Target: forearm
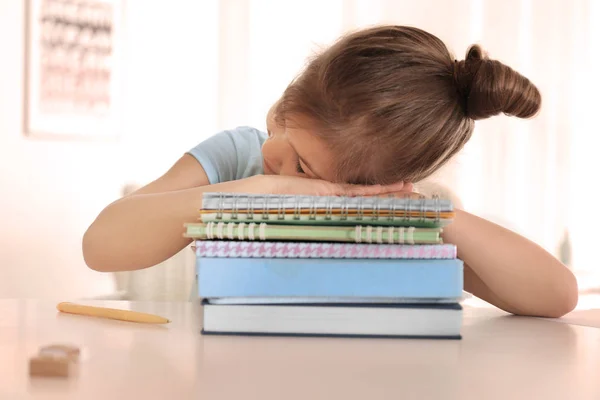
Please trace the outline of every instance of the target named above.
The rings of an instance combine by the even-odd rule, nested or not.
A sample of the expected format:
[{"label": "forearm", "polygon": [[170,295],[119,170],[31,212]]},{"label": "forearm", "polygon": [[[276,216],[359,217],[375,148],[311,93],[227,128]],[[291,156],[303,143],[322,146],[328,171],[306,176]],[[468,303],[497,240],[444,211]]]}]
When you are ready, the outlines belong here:
[{"label": "forearm", "polygon": [[456,218],[452,224],[445,228],[443,235],[445,242],[457,245],[458,255],[465,263],[465,290],[505,310],[516,314],[537,316],[558,317],[572,310],[577,302],[577,282],[572,272],[558,260],[538,245],[511,231],[461,210],[457,210]]},{"label": "forearm", "polygon": [[83,239],[83,252],[86,263],[90,268],[101,271],[112,271],[135,270],[153,266],[171,257],[190,243],[190,239],[183,237],[184,223],[197,221],[203,192],[250,192],[257,189],[254,185],[255,181],[250,178],[242,180],[198,187],[170,192],[132,195],[121,199],[106,207],[100,214],[86,232]]}]

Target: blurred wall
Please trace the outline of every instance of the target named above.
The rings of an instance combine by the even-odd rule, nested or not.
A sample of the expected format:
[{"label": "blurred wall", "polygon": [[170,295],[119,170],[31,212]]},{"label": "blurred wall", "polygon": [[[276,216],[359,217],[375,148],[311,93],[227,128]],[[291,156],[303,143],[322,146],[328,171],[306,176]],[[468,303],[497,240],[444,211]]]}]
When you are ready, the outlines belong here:
[{"label": "blurred wall", "polygon": [[56,298],[104,296],[114,291],[113,275],[94,272],[85,266],[81,253],[81,238],[85,230],[102,208],[120,196],[122,185],[128,182],[145,183],[159,175],[187,149],[215,132],[216,127],[217,23],[217,3],[179,0],[164,2],[126,1],[126,35],[125,117],[119,139],[115,141],[88,141],[44,140],[25,137],[23,131],[24,0],[0,0],[0,224],[0,297],[29,297]]},{"label": "blurred wall", "polygon": [[23,133],[24,7],[22,1],[1,0],[0,5],[0,49],[2,53],[0,65],[0,191],[0,297],[32,297],[58,295],[93,295],[109,293],[112,289],[111,276],[98,274],[84,268],[80,250],[81,234],[98,209],[117,195],[119,190],[118,178],[120,166],[118,145],[114,143],[45,142],[27,139]]}]

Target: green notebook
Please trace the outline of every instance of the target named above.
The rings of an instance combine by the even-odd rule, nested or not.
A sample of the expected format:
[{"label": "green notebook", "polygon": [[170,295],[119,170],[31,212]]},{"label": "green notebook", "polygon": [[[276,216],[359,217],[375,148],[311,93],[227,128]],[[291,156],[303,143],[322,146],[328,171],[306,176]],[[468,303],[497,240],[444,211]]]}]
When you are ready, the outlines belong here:
[{"label": "green notebook", "polygon": [[345,225],[353,227],[357,225],[396,226],[431,228],[442,227],[452,222],[454,211],[451,201],[435,197],[431,199],[402,197],[348,197],[326,196],[273,195],[218,193],[203,193],[200,220],[205,223],[214,222],[237,222],[254,223],[267,222],[271,224],[316,225]]},{"label": "green notebook", "polygon": [[183,236],[197,240],[232,240],[289,241],[316,241],[339,242],[368,243],[403,244],[442,244],[441,228],[429,228],[369,226],[358,225],[354,226],[303,225],[305,226],[258,223],[240,223],[211,222],[207,223],[189,223],[185,224],[186,231]]}]

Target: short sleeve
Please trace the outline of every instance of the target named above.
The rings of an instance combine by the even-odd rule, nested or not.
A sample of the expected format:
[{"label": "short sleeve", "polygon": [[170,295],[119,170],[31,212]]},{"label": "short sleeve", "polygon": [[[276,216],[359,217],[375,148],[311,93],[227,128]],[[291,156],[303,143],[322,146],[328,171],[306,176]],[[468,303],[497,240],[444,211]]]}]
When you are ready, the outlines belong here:
[{"label": "short sleeve", "polygon": [[241,179],[264,173],[263,169],[261,147],[267,137],[266,133],[254,128],[242,126],[231,130],[224,130],[205,140],[187,152],[198,160],[204,169],[209,179],[209,183],[213,184]]}]

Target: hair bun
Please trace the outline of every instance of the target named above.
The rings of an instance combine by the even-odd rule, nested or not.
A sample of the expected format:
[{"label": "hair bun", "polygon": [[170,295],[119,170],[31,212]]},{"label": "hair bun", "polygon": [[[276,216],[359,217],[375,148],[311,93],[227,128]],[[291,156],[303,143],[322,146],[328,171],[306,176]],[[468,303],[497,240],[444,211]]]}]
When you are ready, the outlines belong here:
[{"label": "hair bun", "polygon": [[528,118],[534,116],[539,110],[541,106],[541,95],[537,87],[526,78],[511,68],[496,60],[490,60],[479,45],[473,45],[468,49],[465,60],[455,62],[454,69],[454,77],[457,87],[462,107],[466,116],[474,120],[484,119],[501,113],[522,118]]},{"label": "hair bun", "polygon": [[467,52],[466,59],[467,61],[480,60],[481,60],[488,57],[487,56],[483,51],[481,47],[477,45],[474,45],[469,48]]}]

